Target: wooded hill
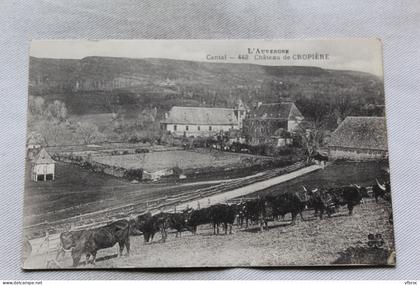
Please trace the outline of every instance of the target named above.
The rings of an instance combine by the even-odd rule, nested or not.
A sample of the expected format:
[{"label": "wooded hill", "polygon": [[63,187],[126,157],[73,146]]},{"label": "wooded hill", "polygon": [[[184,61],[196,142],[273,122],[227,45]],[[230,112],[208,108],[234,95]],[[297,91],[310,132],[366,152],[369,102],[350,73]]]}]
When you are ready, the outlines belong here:
[{"label": "wooded hill", "polygon": [[248,64],[214,63],[161,59],[141,59],[98,57],[88,57],[81,59],[52,59],[30,57],[29,95],[42,97],[47,101],[59,100],[65,103],[70,114],[87,114],[119,112],[127,112],[156,107],[160,114],[168,110],[174,105],[232,107],[240,99],[250,107],[258,101],[269,102],[277,102],[284,99],[301,100],[305,99],[334,100],[345,98],[357,105],[384,105],[383,80],[374,75],[362,72],[324,69],[316,67],[282,66],[268,66]]}]

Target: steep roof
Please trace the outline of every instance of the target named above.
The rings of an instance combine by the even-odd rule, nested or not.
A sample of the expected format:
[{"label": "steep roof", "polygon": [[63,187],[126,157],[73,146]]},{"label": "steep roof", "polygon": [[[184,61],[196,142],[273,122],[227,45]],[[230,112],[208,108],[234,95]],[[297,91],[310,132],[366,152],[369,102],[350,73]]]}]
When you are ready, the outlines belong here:
[{"label": "steep roof", "polygon": [[335,146],[353,148],[379,150],[388,150],[386,123],[385,117],[353,117],[349,116],[343,121],[331,135],[330,146]]},{"label": "steep roof", "polygon": [[175,106],[171,108],[171,109],[167,118],[161,122],[165,123],[174,124],[197,125],[234,125],[238,123],[237,119],[234,113],[234,109],[224,108],[217,108],[195,107],[183,107]]},{"label": "steep roof", "polygon": [[33,162],[37,164],[50,164],[55,163],[55,162],[44,148],[42,148],[35,157],[34,156]]},{"label": "steep roof", "polygon": [[304,117],[293,102],[282,102],[280,103],[268,103],[260,104],[257,108],[253,110],[251,117],[262,118],[262,119],[267,118],[290,120],[294,119],[297,117]]}]

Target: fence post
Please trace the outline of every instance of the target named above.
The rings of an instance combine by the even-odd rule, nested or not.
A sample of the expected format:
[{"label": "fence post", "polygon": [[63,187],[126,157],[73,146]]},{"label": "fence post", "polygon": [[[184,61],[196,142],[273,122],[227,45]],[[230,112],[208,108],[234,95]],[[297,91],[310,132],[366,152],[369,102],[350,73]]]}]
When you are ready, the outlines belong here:
[{"label": "fence post", "polygon": [[201,202],[197,201],[197,208],[199,211],[200,207],[200,203]]},{"label": "fence post", "polygon": [[212,199],[208,198],[208,203],[209,207],[211,204],[211,200]]}]

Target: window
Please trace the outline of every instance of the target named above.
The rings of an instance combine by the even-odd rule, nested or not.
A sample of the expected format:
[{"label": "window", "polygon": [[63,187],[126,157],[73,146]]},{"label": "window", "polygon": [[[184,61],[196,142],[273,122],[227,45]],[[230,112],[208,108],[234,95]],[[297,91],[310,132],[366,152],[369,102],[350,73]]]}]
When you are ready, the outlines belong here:
[{"label": "window", "polygon": [[173,129],[175,130],[173,131],[177,131],[177,125],[174,125]]},{"label": "window", "polygon": [[197,130],[200,131],[200,126],[197,126]]},{"label": "window", "polygon": [[212,126],[209,126],[209,131],[212,131]]},{"label": "window", "polygon": [[46,181],[53,180],[53,174],[46,174],[46,178],[45,176]]},{"label": "window", "polygon": [[44,181],[44,175],[37,175],[37,181]]},{"label": "window", "polygon": [[187,132],[189,130],[189,126],[187,124],[185,128],[186,130]]}]

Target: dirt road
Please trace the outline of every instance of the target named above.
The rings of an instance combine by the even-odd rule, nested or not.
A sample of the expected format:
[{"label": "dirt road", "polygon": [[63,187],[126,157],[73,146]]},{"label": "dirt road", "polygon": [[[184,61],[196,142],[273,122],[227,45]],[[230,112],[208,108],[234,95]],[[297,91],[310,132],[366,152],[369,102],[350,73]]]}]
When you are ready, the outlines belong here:
[{"label": "dirt road", "polygon": [[195,208],[200,207],[206,207],[213,204],[222,203],[228,200],[253,193],[293,179],[315,171],[322,169],[322,167],[318,165],[312,165],[293,172],[282,175],[246,186],[238,188],[234,190],[226,192],[184,203],[177,205],[177,209],[183,209],[189,207]]}]

